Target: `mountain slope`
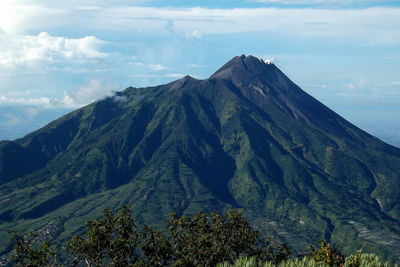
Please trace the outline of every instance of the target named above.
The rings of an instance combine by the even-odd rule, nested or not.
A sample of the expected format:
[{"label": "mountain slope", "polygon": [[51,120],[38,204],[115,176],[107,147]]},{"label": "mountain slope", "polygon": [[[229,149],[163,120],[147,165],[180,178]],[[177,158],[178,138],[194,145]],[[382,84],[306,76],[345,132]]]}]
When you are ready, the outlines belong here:
[{"label": "mountain slope", "polygon": [[139,223],[161,224],[172,210],[184,215],[201,210],[220,211],[230,208],[240,208],[257,225],[290,242],[294,248],[326,238],[341,244],[346,250],[362,247],[379,251],[383,256],[399,257],[400,236],[400,149],[388,145],[351,124],[296,86],[274,64],[267,64],[251,56],[234,57],[207,80],[197,80],[187,76],[169,84],[147,88],[129,88],[113,96],[77,110],[18,140],[0,142],[0,237],[3,241],[3,252],[7,251],[7,237],[4,230],[15,224],[18,229],[36,229],[51,226],[50,234],[60,242],[83,226],[82,222],[97,215],[106,207],[115,208],[125,203],[131,206]]}]

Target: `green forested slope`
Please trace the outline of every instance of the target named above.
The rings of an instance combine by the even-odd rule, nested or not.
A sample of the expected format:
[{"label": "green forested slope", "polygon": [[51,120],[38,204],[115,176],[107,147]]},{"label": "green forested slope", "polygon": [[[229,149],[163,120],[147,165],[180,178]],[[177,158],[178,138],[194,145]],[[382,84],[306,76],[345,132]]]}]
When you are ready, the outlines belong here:
[{"label": "green forested slope", "polygon": [[138,223],[162,224],[170,212],[175,211],[179,214],[191,214],[197,211],[221,211],[230,208],[240,209],[258,226],[266,229],[294,246],[317,242],[322,238],[331,239],[348,250],[363,247],[365,251],[372,250],[385,256],[398,257],[400,244],[400,150],[384,143],[354,126],[297,87],[274,64],[266,64],[252,56],[234,58],[208,79],[196,80],[188,76],[166,85],[147,88],[129,88],[113,96],[81,108],[18,140],[0,142],[0,247],[4,253],[9,249],[9,238],[6,230],[11,227],[21,230],[43,228],[60,242],[79,229],[83,222],[99,214],[105,208],[116,208],[126,204],[131,207]]}]

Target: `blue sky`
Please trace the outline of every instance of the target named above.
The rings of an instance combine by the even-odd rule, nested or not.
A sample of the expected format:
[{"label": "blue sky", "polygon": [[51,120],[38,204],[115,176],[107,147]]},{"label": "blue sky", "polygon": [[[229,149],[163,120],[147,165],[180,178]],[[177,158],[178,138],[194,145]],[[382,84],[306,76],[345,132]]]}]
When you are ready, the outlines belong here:
[{"label": "blue sky", "polygon": [[129,86],[149,86],[168,82],[189,74],[199,79],[206,78],[234,55],[249,54],[266,59],[270,59],[296,83],[309,93],[357,125],[393,143],[400,144],[400,0],[250,0],[246,1],[230,0],[211,1],[151,0],[72,0],[68,1],[52,0],[1,0],[0,5],[0,139],[19,137],[66,112],[111,94],[113,90],[121,90]]}]

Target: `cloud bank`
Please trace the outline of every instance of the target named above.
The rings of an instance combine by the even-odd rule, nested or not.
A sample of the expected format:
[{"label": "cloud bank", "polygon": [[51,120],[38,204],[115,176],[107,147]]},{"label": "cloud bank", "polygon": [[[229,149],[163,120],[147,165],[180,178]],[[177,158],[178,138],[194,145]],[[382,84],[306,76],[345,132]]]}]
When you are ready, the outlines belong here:
[{"label": "cloud bank", "polygon": [[2,95],[0,95],[0,105],[17,105],[38,106],[42,108],[48,109],[57,108],[78,108],[100,99],[114,95],[113,91],[117,88],[113,83],[107,83],[101,80],[95,79],[90,79],[76,89],[70,92],[64,92],[63,97],[33,97],[31,96],[17,97]]},{"label": "cloud bank", "polygon": [[[69,4],[46,7],[37,4],[25,5],[10,4],[3,4],[4,9],[16,14],[23,13],[25,16],[10,16],[6,19],[0,19],[0,28],[8,32],[24,33],[28,31],[42,31],[46,29],[50,32],[56,27],[72,27],[85,32],[95,32],[114,31],[121,34],[129,32],[133,34],[150,33],[166,34],[166,23],[176,32],[187,38],[200,38],[210,34],[224,34],[248,32],[276,32],[296,36],[318,36],[341,39],[364,44],[370,44],[387,45],[400,44],[400,8],[390,7],[376,7],[353,9],[294,8],[270,8],[266,7],[250,8],[202,8],[198,7],[184,8],[166,8],[139,6],[100,5],[89,8],[77,10],[76,6]],[[278,3],[308,4],[329,3],[351,3],[375,2],[377,1],[357,0],[346,1],[330,0],[258,0],[263,2]],[[50,25],[46,25],[44,21],[55,21]],[[58,18],[53,18],[56,13]]]},{"label": "cloud bank", "polygon": [[25,35],[0,33],[0,66],[7,67],[13,67],[19,65],[26,65],[44,62],[51,62],[67,60],[68,61],[82,61],[105,58],[109,55],[99,50],[105,42],[93,36],[88,36],[76,39],[52,36],[46,32],[42,32],[36,36],[32,35]]},{"label": "cloud bank", "polygon": [[263,3],[272,4],[295,5],[324,5],[322,6],[330,5],[343,6],[347,6],[357,4],[367,4],[380,3],[395,2],[392,0],[251,0],[251,2]]}]

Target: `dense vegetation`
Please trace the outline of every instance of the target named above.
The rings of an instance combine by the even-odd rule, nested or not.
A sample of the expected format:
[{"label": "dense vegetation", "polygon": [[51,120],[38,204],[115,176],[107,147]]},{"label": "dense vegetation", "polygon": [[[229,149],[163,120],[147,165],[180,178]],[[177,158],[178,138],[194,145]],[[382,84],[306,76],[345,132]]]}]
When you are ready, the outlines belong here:
[{"label": "dense vegetation", "polygon": [[237,260],[234,264],[224,263],[217,265],[217,267],[330,267],[334,266],[349,267],[385,267],[398,266],[389,264],[391,263],[381,261],[376,255],[372,254],[368,254],[357,252],[356,254],[348,256],[345,260],[341,265],[335,265],[329,264],[323,261],[319,261],[310,257],[291,259],[285,260],[278,264],[271,262],[263,262],[259,261],[255,258],[241,258]]},{"label": "dense vegetation", "polygon": [[77,110],[18,140],[0,142],[0,256],[11,251],[11,236],[6,232],[10,228],[16,231],[38,231],[46,234],[58,248],[74,234],[81,232],[85,221],[100,216],[104,208],[115,210],[122,205],[131,206],[136,225],[161,226],[173,210],[180,215],[192,215],[199,211],[223,213],[229,209],[240,209],[249,221],[270,235],[277,236],[299,252],[321,239],[333,240],[348,254],[361,247],[365,252],[374,252],[385,258],[400,258],[400,150],[384,143],[354,126],[300,89],[273,64],[266,64],[253,57],[235,57],[208,79],[200,80],[186,77],[168,84],[146,88],[131,88]]},{"label": "dense vegetation", "polygon": [[319,248],[310,248],[308,254],[296,259],[288,259],[289,253],[287,246],[272,239],[266,240],[262,239],[259,232],[252,228],[240,212],[231,210],[224,216],[214,213],[210,214],[200,213],[190,217],[172,215],[167,224],[167,228],[162,231],[147,227],[140,231],[134,223],[130,210],[126,207],[122,207],[115,215],[111,210],[106,209],[102,218],[92,219],[86,223],[87,227],[86,232],[81,235],[75,235],[67,243],[61,260],[57,260],[57,255],[63,254],[51,247],[48,241],[39,241],[37,233],[30,233],[26,236],[15,234],[15,240],[14,263],[18,266],[30,267],[51,266],[109,266],[122,267],[167,266],[186,267],[195,266],[210,267],[214,266],[223,267],[267,267],[272,266],[286,267],[296,266],[325,267],[333,266],[356,267],[389,267],[389,263],[382,263],[376,255],[359,253],[346,257],[339,251],[333,248],[329,242],[322,241]]},{"label": "dense vegetation", "polygon": [[254,257],[260,261],[271,261],[277,263],[288,258],[289,250],[285,245],[271,239],[267,240],[262,239],[259,232],[252,228],[240,212],[231,210],[224,216],[214,213],[210,214],[200,213],[190,217],[172,215],[167,224],[167,229],[160,231],[146,226],[141,232],[132,220],[131,212],[127,207],[123,207],[115,215],[111,210],[106,209],[102,218],[88,221],[86,233],[82,235],[75,235],[67,243],[65,251],[56,253],[48,241],[39,241],[37,234],[31,233],[25,237],[15,234],[15,241],[14,262],[19,266],[58,266],[57,255],[62,257],[63,264],[74,266],[116,266],[120,267],[131,266],[199,266],[210,267],[222,262],[232,262],[241,257]]}]

